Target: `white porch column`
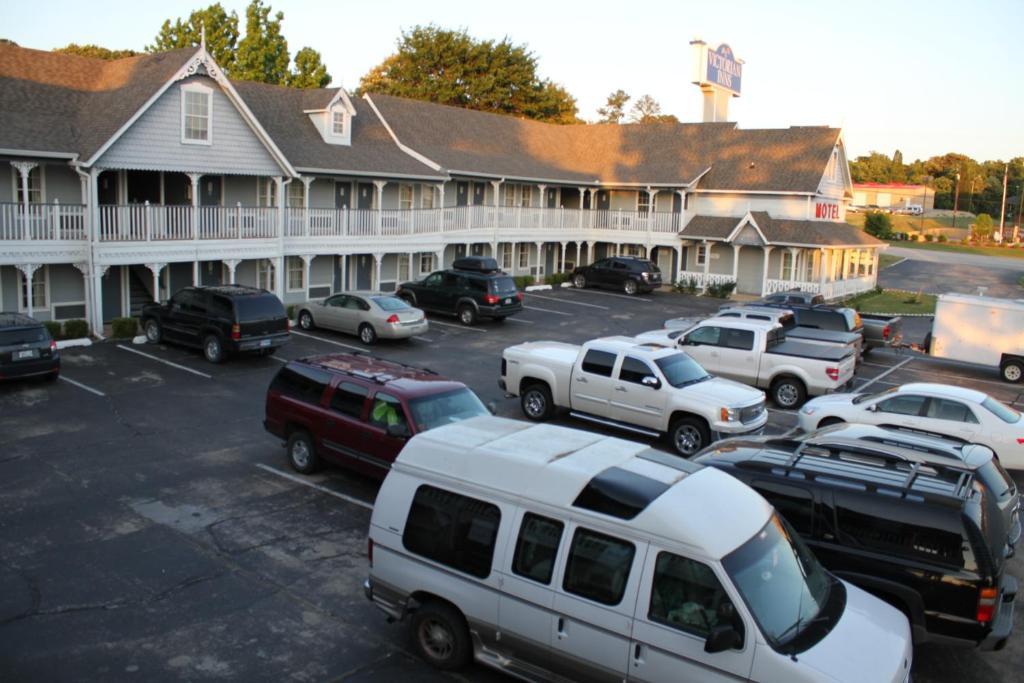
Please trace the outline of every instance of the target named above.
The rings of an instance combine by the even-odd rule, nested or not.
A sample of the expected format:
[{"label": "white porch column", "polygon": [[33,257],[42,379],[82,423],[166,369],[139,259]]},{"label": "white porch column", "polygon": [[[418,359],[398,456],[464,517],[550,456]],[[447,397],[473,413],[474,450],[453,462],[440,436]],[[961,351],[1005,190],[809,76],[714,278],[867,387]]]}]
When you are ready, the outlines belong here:
[{"label": "white porch column", "polygon": [[791,257],[791,268],[789,280],[792,281],[797,281],[798,267],[797,261],[799,253],[799,249],[791,246],[788,250]]},{"label": "white porch column", "polygon": [[587,265],[594,263],[594,241],[586,241]]},{"label": "white porch column", "polygon": [[683,247],[681,243],[673,247],[676,257],[676,265],[672,280],[674,282],[681,280],[681,274],[685,269],[685,265],[683,262]]},{"label": "white porch column", "polygon": [[575,244],[576,244],[576,253],[575,264],[578,268],[581,264],[581,246],[582,244],[578,239]]},{"label": "white porch column", "polygon": [[873,251],[872,270],[872,274],[874,277],[874,281],[877,282],[878,269],[879,267],[880,249],[876,248]]},{"label": "white porch column", "polygon": [[383,189],[387,182],[388,181],[374,180],[375,191],[374,195],[375,201],[374,208],[376,211],[376,234],[380,236],[382,228],[382,216],[381,212],[382,208]]},{"label": "white porch column", "polygon": [[154,301],[159,302],[161,301],[160,294],[160,275],[162,270],[168,264],[164,263],[146,263],[146,267],[151,270],[153,277],[153,297]]},{"label": "white porch column", "polygon": [[340,285],[340,291],[344,291],[348,289],[348,284],[347,259],[347,255],[339,255],[338,258],[339,263]]},{"label": "white porch column", "polygon": [[187,173],[190,181],[191,192],[192,220],[192,234],[193,238],[198,239],[200,235],[199,225],[200,189],[200,182],[202,175],[201,173]]},{"label": "white porch column", "polygon": [[500,188],[503,181],[501,180],[491,180],[493,198],[492,206],[497,207],[499,206],[499,202]]},{"label": "white porch column", "polygon": [[310,218],[309,214],[310,196],[310,189],[315,177],[311,176],[301,176],[300,179],[304,186],[303,199],[303,215],[304,235],[310,235]]},{"label": "white porch column", "polygon": [[538,186],[540,195],[539,208],[546,208],[546,196],[545,196],[547,185],[545,184],[539,184]]},{"label": "white porch column", "polygon": [[590,191],[586,188],[581,187],[579,190],[580,201],[579,210],[579,228],[582,229],[584,224],[584,201],[586,193]]},{"label": "white porch column", "polygon": [[703,240],[702,244],[704,248],[705,260],[704,267],[703,290],[707,292],[711,257],[710,248],[711,248],[710,244],[707,240]]},{"label": "white porch column", "polygon": [[682,231],[686,224],[686,190],[676,190],[676,192],[680,197],[680,204],[679,223],[677,227],[677,231]]},{"label": "white porch column", "polygon": [[193,286],[199,286],[200,282],[200,268],[198,260],[194,260],[193,265],[192,282]]},{"label": "white porch column", "polygon": [[301,255],[300,257],[303,261],[304,265],[303,282],[304,294],[304,298],[308,299],[308,295],[310,284],[311,263],[315,256],[316,255]]},{"label": "white porch column", "polygon": [[738,282],[738,264],[739,256],[742,245],[732,244],[733,253],[732,276],[733,282]]},{"label": "white porch column", "polygon": [[764,258],[762,276],[762,283],[761,296],[766,296],[769,292],[768,288],[769,270],[769,265],[770,255],[774,247],[766,245],[762,247],[764,252]]},{"label": "white porch column", "polygon": [[565,258],[567,246],[568,242],[564,241],[560,243],[561,247],[560,252],[560,268],[559,272],[565,272]]},{"label": "white porch column", "polygon": [[236,284],[236,267],[243,261],[240,259],[226,259],[221,262],[227,266],[229,273],[229,284]]},{"label": "white porch column", "polygon": [[15,168],[19,173],[21,190],[21,202],[27,214],[29,202],[29,176],[32,170],[38,166],[39,163],[23,161],[11,161],[11,166]]},{"label": "white porch column", "polygon": [[820,248],[819,251],[820,255],[819,260],[820,265],[819,270],[819,292],[824,296],[826,280],[830,267],[829,258],[829,252],[824,248]]},{"label": "white porch column", "polygon": [[543,242],[536,242],[537,256],[537,264],[536,269],[534,273],[534,282],[541,282],[541,277],[540,273],[543,262],[543,255],[542,250],[543,246]]},{"label": "white porch column", "polygon": [[842,249],[842,270],[841,279],[846,280],[849,274],[850,252],[848,249]]},{"label": "white porch column", "polygon": [[25,278],[27,287],[27,315],[32,318],[34,314],[33,301],[33,292],[32,292],[34,272],[43,266],[40,264],[17,264],[16,266]]},{"label": "white porch column", "polygon": [[382,265],[383,253],[375,252],[373,256],[375,264],[375,271],[374,276],[375,278],[372,289],[379,290],[381,286]]}]

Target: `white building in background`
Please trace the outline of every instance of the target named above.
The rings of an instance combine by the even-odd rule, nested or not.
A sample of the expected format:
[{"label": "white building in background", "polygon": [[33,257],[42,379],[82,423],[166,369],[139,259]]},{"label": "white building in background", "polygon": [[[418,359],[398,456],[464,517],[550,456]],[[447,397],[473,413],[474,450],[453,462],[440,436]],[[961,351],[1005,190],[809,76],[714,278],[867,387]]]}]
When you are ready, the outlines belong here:
[{"label": "white building in background", "polygon": [[87,318],[93,328],[187,285],[233,282],[264,286],[289,303],[351,287],[388,289],[437,269],[463,254],[493,254],[508,272],[542,277],[613,253],[647,256],[660,264],[667,280],[689,279],[697,285],[735,280],[739,292],[758,294],[797,287],[837,297],[874,287],[880,242],[843,221],[852,192],[841,130],[826,127],[744,130],[731,123],[561,126],[380,95],[352,99],[343,89],[300,90],[228,79],[203,47],[108,61],[0,45],[0,310],[19,310],[43,319]]}]

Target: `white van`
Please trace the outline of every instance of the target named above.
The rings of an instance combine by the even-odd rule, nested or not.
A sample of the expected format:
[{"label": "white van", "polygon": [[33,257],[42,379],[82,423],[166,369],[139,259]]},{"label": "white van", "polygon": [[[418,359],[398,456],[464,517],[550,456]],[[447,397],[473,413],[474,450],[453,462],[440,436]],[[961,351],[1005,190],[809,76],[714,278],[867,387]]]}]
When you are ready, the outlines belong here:
[{"label": "white van", "polygon": [[369,531],[370,571],[364,591],[391,620],[410,619],[415,650],[427,661],[442,669],[458,669],[471,658],[525,680],[620,681],[907,681],[912,663],[911,635],[906,617],[894,608],[826,572],[790,528],[760,495],[727,474],[629,441],[566,428],[484,416],[413,436],[396,460],[378,494]]}]

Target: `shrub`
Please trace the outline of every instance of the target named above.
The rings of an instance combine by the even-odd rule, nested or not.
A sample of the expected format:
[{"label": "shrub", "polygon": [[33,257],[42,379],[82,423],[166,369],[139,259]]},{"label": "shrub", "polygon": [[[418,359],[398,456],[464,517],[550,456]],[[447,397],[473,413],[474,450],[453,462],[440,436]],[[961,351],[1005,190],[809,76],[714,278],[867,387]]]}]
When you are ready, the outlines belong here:
[{"label": "shrub", "polygon": [[985,241],[991,238],[994,230],[993,220],[988,214],[982,213],[976,217],[975,222],[971,228],[970,233],[973,237],[980,241]]},{"label": "shrub", "polygon": [[44,321],[43,323],[50,335],[54,339],[62,339],[62,326],[60,322],[54,321]]},{"label": "shrub", "polygon": [[937,242],[941,243],[945,243],[949,240],[945,234],[939,234],[937,238]]},{"label": "shrub", "polygon": [[132,317],[120,317],[112,320],[111,325],[113,338],[122,339],[128,339],[136,336],[138,329],[138,321]]},{"label": "shrub", "polygon": [[523,276],[516,276],[513,278],[517,289],[521,291],[525,289],[525,287],[535,284],[534,279],[532,275],[527,275]]},{"label": "shrub", "polygon": [[864,228],[865,232],[880,239],[889,239],[892,235],[892,221],[889,215],[885,213],[877,211],[873,211],[866,214]]},{"label": "shrub", "polygon": [[673,291],[680,293],[691,295],[695,295],[699,288],[698,279],[694,276],[689,276],[682,280],[676,281],[673,284]]},{"label": "shrub", "polygon": [[903,303],[910,304],[919,304],[921,301],[921,297],[923,290],[920,290],[916,293],[912,293],[903,300]]},{"label": "shrub", "polygon": [[924,237],[925,241],[930,242],[934,241],[934,236],[931,234],[925,234]]},{"label": "shrub", "polygon": [[559,272],[561,273],[552,273],[547,275],[544,280],[544,283],[557,287],[563,283],[569,281],[571,277],[570,273]]},{"label": "shrub", "polygon": [[296,304],[289,304],[286,309],[286,313],[289,320],[294,320],[296,313]]},{"label": "shrub", "polygon": [[66,338],[72,339],[88,337],[89,333],[88,323],[84,320],[78,319],[69,320],[64,323],[64,332]]},{"label": "shrub", "polygon": [[908,234],[908,241],[913,241],[915,242],[919,240],[919,235],[915,233],[912,233]]},{"label": "shrub", "polygon": [[1024,276],[1022,276],[1017,280],[1018,284],[1020,287],[1024,288]]},{"label": "shrub", "polygon": [[709,284],[706,289],[705,295],[709,297],[723,299],[728,299],[731,294],[736,287],[736,283],[731,281],[718,284]]}]

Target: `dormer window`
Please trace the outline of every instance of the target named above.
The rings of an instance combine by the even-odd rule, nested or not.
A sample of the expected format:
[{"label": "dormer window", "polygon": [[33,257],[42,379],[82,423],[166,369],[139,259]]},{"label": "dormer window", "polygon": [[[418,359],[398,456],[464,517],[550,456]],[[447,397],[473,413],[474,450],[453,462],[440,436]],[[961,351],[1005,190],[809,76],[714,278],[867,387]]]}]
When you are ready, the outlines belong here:
[{"label": "dormer window", "polygon": [[185,144],[212,144],[212,89],[198,83],[188,83],[181,86],[181,128],[182,134],[181,141]]},{"label": "dormer window", "polygon": [[344,90],[339,88],[334,97],[321,108],[304,110],[322,138],[325,143],[332,145],[351,145],[352,119],[357,113]]},{"label": "dormer window", "polygon": [[346,115],[344,111],[332,111],[332,134],[336,136],[344,136],[346,131]]}]

